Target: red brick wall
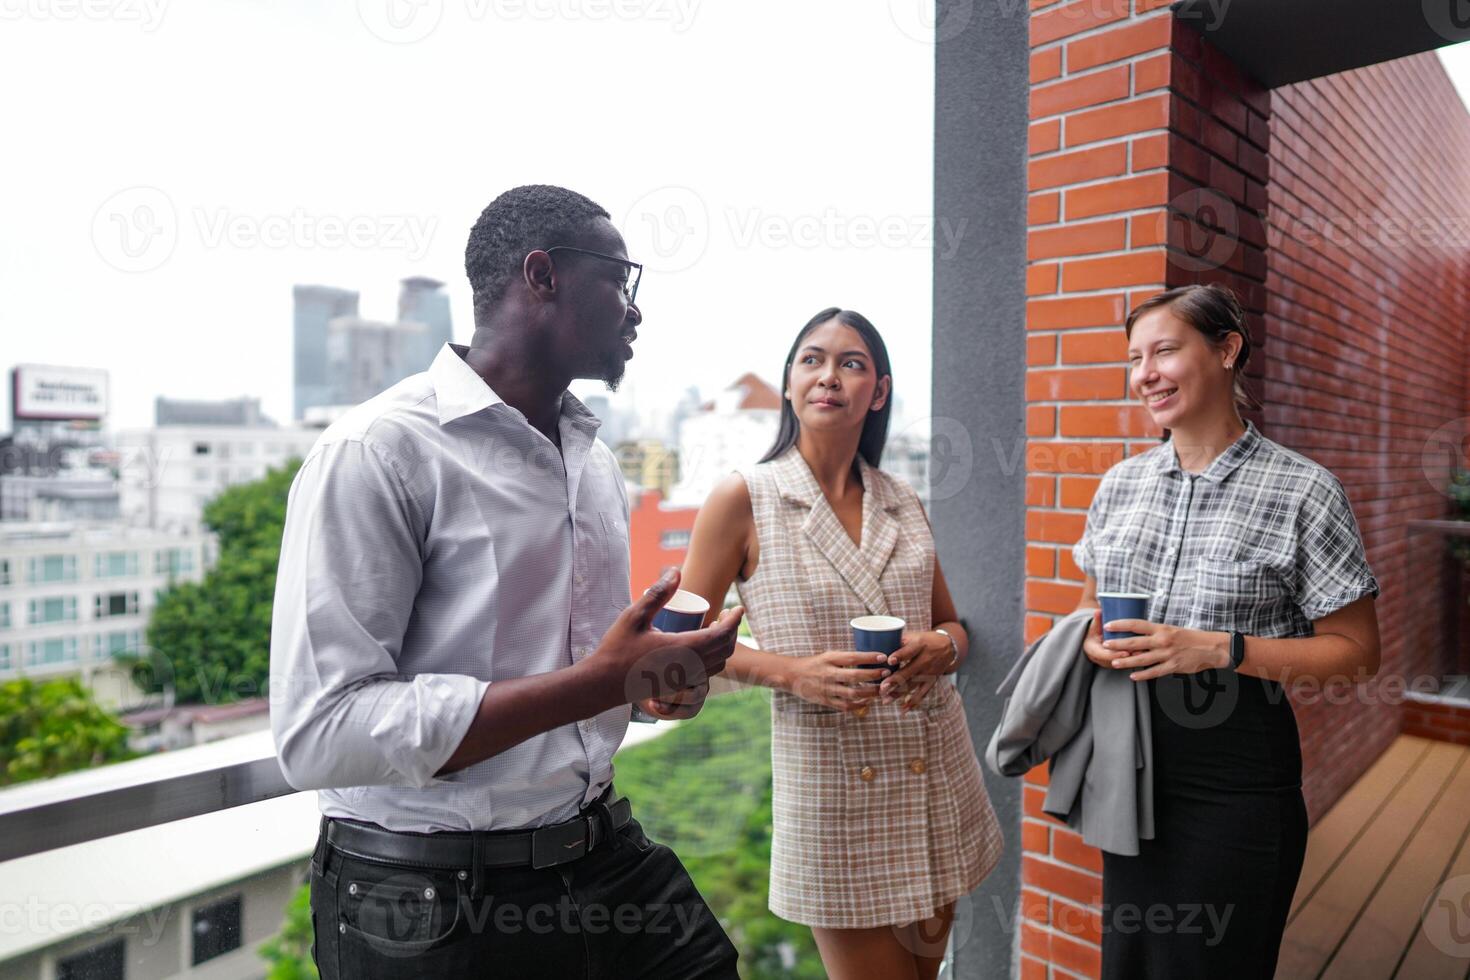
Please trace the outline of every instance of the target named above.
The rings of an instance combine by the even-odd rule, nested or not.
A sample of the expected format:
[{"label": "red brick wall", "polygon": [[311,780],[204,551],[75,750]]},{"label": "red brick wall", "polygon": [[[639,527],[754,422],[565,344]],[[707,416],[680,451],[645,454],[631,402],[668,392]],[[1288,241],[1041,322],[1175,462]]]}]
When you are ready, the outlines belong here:
[{"label": "red brick wall", "polygon": [[[1409,519],[1450,517],[1449,501],[1425,474],[1420,456],[1435,429],[1467,415],[1467,334],[1470,330],[1470,117],[1433,52],[1278,89],[1273,94],[1265,418],[1269,436],[1329,467],[1346,486],[1383,591],[1377,606],[1384,651],[1382,675],[1438,677],[1456,667],[1457,653],[1447,644],[1441,576],[1453,571],[1434,536],[1411,538],[1404,528]],[[1296,700],[1305,762],[1305,793],[1314,819],[1331,806],[1400,730],[1401,698],[1374,685],[1347,704]]]},{"label": "red brick wall", "polygon": [[1410,696],[1403,705],[1403,734],[1470,746],[1470,703],[1463,702],[1453,703],[1437,700],[1421,699]]},{"label": "red brick wall", "polygon": [[[1469,310],[1464,246],[1454,251],[1401,249],[1388,259],[1359,248],[1311,248],[1267,225],[1268,206],[1315,220],[1350,208],[1370,194],[1399,219],[1465,213],[1470,197],[1466,114],[1429,56],[1269,93],[1245,77],[1195,31],[1174,21],[1157,0],[1033,1],[1028,266],[1026,638],[1032,640],[1077,604],[1082,576],[1070,556],[1099,478],[1116,460],[1158,444],[1145,410],[1126,400],[1124,318],[1128,309],[1161,288],[1201,281],[1223,281],[1242,297],[1257,350],[1250,367],[1252,385],[1266,407],[1253,417],[1268,435],[1329,465],[1348,486],[1386,595],[1381,610],[1391,669],[1431,670],[1430,645],[1411,632],[1406,605],[1402,522],[1409,516],[1445,516],[1446,504],[1420,476],[1418,456],[1428,430],[1470,406],[1465,355]],[[1094,976],[1098,971],[1099,855],[1040,810],[1046,778],[1038,769],[1026,778],[1022,833],[1022,977]],[[1398,728],[1398,708],[1318,705],[1300,705],[1310,807],[1319,815],[1368,765]],[[1408,395],[1428,380],[1433,410]]]}]

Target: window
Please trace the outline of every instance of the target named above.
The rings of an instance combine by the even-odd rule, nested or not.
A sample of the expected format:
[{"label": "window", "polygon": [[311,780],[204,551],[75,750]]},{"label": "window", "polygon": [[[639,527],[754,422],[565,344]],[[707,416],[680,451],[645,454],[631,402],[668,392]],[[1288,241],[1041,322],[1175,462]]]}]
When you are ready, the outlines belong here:
[{"label": "window", "polygon": [[197,908],[192,913],[192,964],[196,965],[241,947],[241,897],[237,896]]},{"label": "window", "polygon": [[9,644],[0,644],[0,671],[9,671],[12,669],[11,648]]},{"label": "window", "polygon": [[0,629],[9,629],[11,625],[10,618],[10,608],[9,603],[0,603]]},{"label": "window", "polygon": [[255,447],[253,443],[245,442],[238,445],[237,448],[238,455],[243,456],[253,456],[254,454]]},{"label": "window", "polygon": [[194,455],[199,456],[206,456],[210,454],[210,447],[208,443],[194,443]]},{"label": "window", "polygon": [[106,659],[125,653],[138,653],[141,648],[141,632],[137,630],[129,630],[98,634],[95,639],[94,657],[99,660]]},{"label": "window", "polygon": [[34,667],[77,661],[77,638],[73,636],[29,642],[27,654],[27,666]]},{"label": "window", "polygon": [[686,530],[674,530],[661,533],[660,548],[667,550],[687,549],[691,539],[691,532]]},{"label": "window", "polygon": [[6,558],[0,558],[0,586],[9,586],[11,583],[11,572],[10,559]]},{"label": "window", "polygon": [[100,553],[95,556],[95,578],[109,578],[134,576],[138,575],[139,560],[137,552],[115,551]]},{"label": "window", "polygon": [[74,555],[47,555],[34,557],[29,560],[29,581],[34,584],[41,584],[59,582],[76,582],[76,560]]},{"label": "window", "polygon": [[52,597],[54,598],[35,599],[29,600],[29,624],[38,625],[63,622],[73,622],[77,620],[76,597]]},{"label": "window", "polygon": [[82,952],[60,959],[57,964],[56,980],[124,980],[125,940],[119,937]]},{"label": "window", "polygon": [[210,469],[203,467],[196,467],[194,471],[194,478],[196,483],[205,483],[211,481],[212,474]]},{"label": "window", "polygon": [[94,614],[97,619],[136,614],[138,610],[138,595],[137,591],[101,594],[95,597]]},{"label": "window", "polygon": [[195,556],[192,549],[184,548],[159,549],[155,554],[155,573],[167,575],[173,577],[193,572],[195,568]]}]

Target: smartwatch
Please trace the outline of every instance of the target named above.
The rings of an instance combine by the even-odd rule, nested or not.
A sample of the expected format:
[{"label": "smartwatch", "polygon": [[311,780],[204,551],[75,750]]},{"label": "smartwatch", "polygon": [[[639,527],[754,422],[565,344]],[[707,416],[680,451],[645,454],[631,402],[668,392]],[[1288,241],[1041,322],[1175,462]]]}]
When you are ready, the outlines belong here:
[{"label": "smartwatch", "polygon": [[1245,634],[1238,632],[1230,632],[1230,669],[1234,671],[1239,669],[1245,654]]}]

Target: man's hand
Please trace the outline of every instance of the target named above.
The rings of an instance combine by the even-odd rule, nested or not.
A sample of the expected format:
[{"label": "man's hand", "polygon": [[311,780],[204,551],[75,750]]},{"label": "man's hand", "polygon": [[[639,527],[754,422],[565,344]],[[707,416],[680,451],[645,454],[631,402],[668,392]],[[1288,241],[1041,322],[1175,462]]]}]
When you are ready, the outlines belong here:
[{"label": "man's hand", "polygon": [[[707,689],[709,677],[721,672],[735,648],[743,607],[723,611],[715,623],[704,629],[667,635],[651,628],[651,621],[678,589],[680,570],[671,567],[647,592],[621,613],[587,662],[604,674],[612,704],[641,703],[652,700],[680,706],[681,713],[699,702],[673,698],[679,692]],[[674,717],[657,710],[649,711],[657,717]],[[698,712],[697,705],[688,716]]]},{"label": "man's hand", "polygon": [[684,689],[662,699],[649,698],[638,702],[639,707],[648,714],[659,720],[681,720],[691,718],[699,713],[709,692],[709,685],[707,681],[694,687]]}]

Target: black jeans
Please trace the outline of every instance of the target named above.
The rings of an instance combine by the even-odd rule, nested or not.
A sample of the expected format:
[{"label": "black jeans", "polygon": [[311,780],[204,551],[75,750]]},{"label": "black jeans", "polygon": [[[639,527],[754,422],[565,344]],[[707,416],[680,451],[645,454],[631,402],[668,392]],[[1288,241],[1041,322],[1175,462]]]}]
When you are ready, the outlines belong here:
[{"label": "black jeans", "polygon": [[311,952],[323,980],[425,977],[570,978],[597,980],[736,978],[737,952],[671,848],[650,842],[635,819],[584,857],[556,867],[499,869],[484,871],[483,894],[472,900],[469,875],[456,871],[390,865],[347,857],[319,840],[311,881],[311,912],[316,937]]}]

